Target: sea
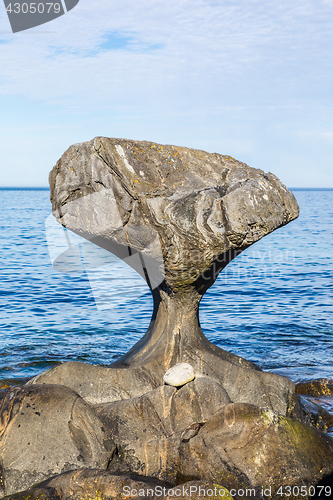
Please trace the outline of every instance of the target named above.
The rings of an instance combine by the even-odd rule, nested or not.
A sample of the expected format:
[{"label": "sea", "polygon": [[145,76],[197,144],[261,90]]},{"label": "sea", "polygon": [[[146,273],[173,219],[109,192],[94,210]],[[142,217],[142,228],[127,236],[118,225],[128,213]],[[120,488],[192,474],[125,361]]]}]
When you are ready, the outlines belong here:
[{"label": "sea", "polygon": [[[0,194],[0,381],[23,383],[30,378],[60,363],[75,360],[95,364],[109,365],[133,346],[143,335],[149,324],[152,311],[151,293],[142,278],[119,259],[97,259],[94,266],[86,266],[82,254],[84,240],[63,229],[52,216],[48,189],[2,188]],[[295,382],[323,378],[333,379],[333,189],[292,189],[300,207],[300,215],[298,219],[272,233],[250,247],[228,265],[205,295],[200,306],[200,321],[203,331],[210,341],[224,349],[252,361],[267,371],[286,376]],[[332,397],[323,397],[320,403],[333,412]],[[64,254],[65,265],[57,265]]]}]

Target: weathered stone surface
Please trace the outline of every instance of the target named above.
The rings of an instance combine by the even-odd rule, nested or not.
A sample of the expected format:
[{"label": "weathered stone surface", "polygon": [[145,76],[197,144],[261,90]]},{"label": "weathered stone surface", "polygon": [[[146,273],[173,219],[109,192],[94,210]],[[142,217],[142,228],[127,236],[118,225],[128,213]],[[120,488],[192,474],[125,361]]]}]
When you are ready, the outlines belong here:
[{"label": "weathered stone surface", "polygon": [[[273,175],[250,167],[230,157],[192,149],[119,139],[97,138],[89,142],[71,146],[50,173],[51,198],[54,215],[61,224],[124,259],[142,275],[154,291],[155,310],[153,314],[154,322],[143,339],[119,362],[119,366],[139,366],[153,355],[159,358],[163,371],[183,360],[181,354],[182,346],[200,343],[201,349],[211,346],[202,334],[197,317],[198,305],[206,289],[213,284],[219,272],[240,252],[267,234],[298,216],[298,205],[292,193]],[[246,367],[254,366],[246,361],[219,350],[219,356]]]},{"label": "weathered stone surface", "polygon": [[[89,142],[71,146],[59,161],[50,174],[51,196],[54,214],[63,225],[84,236],[113,251],[117,249],[116,244],[127,249],[129,244],[133,250],[141,251],[147,247],[147,230],[154,229],[158,233],[163,255],[163,265],[167,283],[173,290],[195,282],[203,271],[208,270],[216,259],[230,250],[245,248],[272,231],[298,216],[298,207],[294,197],[275,176],[250,167],[230,157],[197,150],[173,146],[164,146],[149,142],[99,137]],[[152,258],[158,254],[151,249]]]},{"label": "weathered stone surface", "polygon": [[[183,352],[183,359],[196,365],[196,372],[198,377],[208,377],[213,379],[225,389],[232,402],[244,402],[271,409],[278,414],[289,416],[293,416],[299,403],[298,397],[295,393],[295,387],[292,381],[284,377],[254,369],[247,369],[225,360],[223,355],[218,356],[218,347],[216,354],[213,348],[205,350],[206,345],[203,341],[202,353],[198,348]],[[142,395],[163,384],[163,371],[158,358],[152,357],[151,361],[146,363],[142,367],[132,368],[109,368],[89,365],[84,363],[74,362],[66,363],[48,371],[32,379],[28,384],[62,384],[70,387],[89,403],[96,404],[121,400]]]},{"label": "weathered stone surface", "polygon": [[174,387],[165,385],[138,398],[94,406],[94,410],[103,422],[111,437],[117,446],[117,452],[109,464],[110,470],[155,477],[176,484],[180,466],[179,457],[181,442],[188,442],[198,431],[203,424],[222,407],[229,403],[230,399],[224,389],[214,380],[207,377],[200,377],[178,389]]},{"label": "weathered stone surface", "polygon": [[313,380],[303,381],[296,384],[296,392],[299,394],[312,396],[329,395],[333,395],[333,381],[329,379],[317,379]]},{"label": "weathered stone surface", "polygon": [[102,366],[94,365],[78,362],[68,362],[51,369],[34,378],[28,382],[28,385],[36,384],[59,384],[67,386],[76,392],[89,403],[94,404],[103,403],[140,396],[157,387],[163,383],[162,374],[159,379],[148,372],[145,368],[131,368],[124,370],[119,370]]},{"label": "weathered stone surface", "polygon": [[202,423],[206,421],[220,409],[231,401],[225,389],[213,379],[206,377],[198,377],[193,381],[187,384],[178,390],[175,387],[164,385],[138,398],[124,400],[94,406],[94,410],[105,425],[114,441],[121,446],[137,441],[145,441],[167,437],[177,434],[179,438],[181,433],[194,423]]},{"label": "weathered stone surface", "polygon": [[181,461],[183,477],[199,477],[205,480],[223,483],[227,488],[250,486],[256,488],[267,485],[271,486],[273,493],[280,485],[314,485],[333,471],[333,440],[326,435],[308,426],[285,417],[278,416],[269,411],[247,404],[228,404],[211,418],[187,444],[183,444]]},{"label": "weathered stone surface", "polygon": [[191,381],[195,378],[195,372],[193,368],[190,364],[186,363],[178,363],[170,368],[165,374],[163,378],[164,382],[169,385],[176,387],[179,387]]},{"label": "weathered stone surface", "polygon": [[175,500],[173,498],[198,500],[217,499],[231,500],[233,498],[225,487],[217,484],[213,484],[202,481],[192,481],[173,487],[168,483],[164,483],[153,478],[146,478],[127,475],[115,475],[107,471],[103,471],[83,469],[73,472],[68,472],[44,482],[43,485],[6,498],[5,500],[67,500],[71,499],[80,500],[121,500],[137,498],[145,500],[156,500],[162,498],[166,500]]},{"label": "weathered stone surface", "polygon": [[[285,417],[277,416],[270,411],[246,404],[225,403],[217,412],[217,401],[211,402],[210,413],[214,414],[206,420],[204,416],[208,417],[207,409],[199,415],[193,403],[194,413],[192,420],[188,411],[187,421],[183,420],[184,395],[175,401],[176,394],[189,392],[188,388],[193,384],[188,401],[193,399],[192,391],[196,391],[193,381],[178,391],[170,386],[164,386],[141,398],[102,405],[95,408],[118,446],[107,472],[80,471],[66,474],[42,484],[56,489],[62,500],[65,491],[70,490],[74,492],[72,498],[78,500],[87,498],[82,494],[92,494],[92,487],[108,496],[112,486],[114,498],[118,498],[120,486],[129,474],[140,477],[141,481],[147,480],[149,484],[154,479],[175,486],[191,480],[205,481],[210,484],[222,484],[229,490],[242,488],[256,490],[250,497],[261,499],[261,487],[272,487],[273,498],[280,498],[273,493],[281,486],[313,486],[333,472],[333,439],[308,426]],[[183,440],[184,430],[191,433]]]},{"label": "weathered stone surface", "polygon": [[[243,250],[267,234],[298,216],[298,207],[294,197],[274,175],[253,169],[229,157],[183,148],[116,139],[98,138],[88,143],[72,146],[59,161],[50,176],[53,213],[61,224],[124,259],[146,279],[154,297],[154,310],[150,326],[143,338],[124,356],[109,367],[93,366],[75,362],[63,364],[36,377],[23,389],[10,389],[3,398],[0,414],[3,430],[0,443],[0,456],[3,466],[3,494],[30,486],[35,481],[61,473],[22,495],[17,500],[49,494],[51,500],[122,499],[124,486],[191,484],[222,484],[229,489],[250,488],[252,498],[263,500],[262,487],[276,488],[282,485],[295,486],[314,485],[333,472],[333,440],[313,427],[324,428],[324,416],[300,400],[291,381],[278,375],[263,372],[253,363],[218,348],[206,339],[199,324],[198,311],[200,300],[222,269]],[[179,387],[164,384],[165,372],[179,363],[189,363],[194,370],[195,379]],[[75,470],[81,467],[107,470]]]},{"label": "weathered stone surface", "polygon": [[333,471],[333,440],[308,425],[275,414],[271,411],[247,404],[233,404],[221,386],[210,378],[197,378],[178,390],[170,386],[163,386],[139,398],[100,405],[94,407],[117,446],[117,452],[109,465],[110,470],[153,477],[176,484],[191,479],[202,480],[223,484],[228,488],[254,488],[259,491],[261,485],[277,489],[281,485],[313,485]]},{"label": "weathered stone surface", "polygon": [[[298,207],[295,198],[275,176],[252,168],[229,157],[178,147],[114,139],[98,138],[90,142],[73,146],[63,155],[50,175],[51,195],[54,215],[61,224],[124,259],[145,278],[153,293],[154,309],[151,323],[146,334],[125,356],[108,367],[93,367],[79,363],[70,363],[59,366],[35,378],[30,383],[48,384],[57,383],[67,385],[76,391],[88,402],[92,403],[118,444],[112,467],[117,470],[176,480],[184,447],[198,437],[205,422],[213,416],[211,403],[204,404],[205,395],[214,388],[214,412],[231,403],[245,403],[267,408],[279,415],[303,419],[304,415],[293,382],[283,377],[263,372],[253,363],[218,348],[206,339],[198,322],[198,307],[203,294],[214,282],[219,272],[242,251],[268,233],[297,217]],[[194,369],[197,378],[175,393],[171,386],[161,389],[165,372],[177,363],[189,363]],[[198,391],[201,383],[204,391]]]},{"label": "weathered stone surface", "polygon": [[105,432],[102,423],[89,406],[73,391],[63,386],[48,385],[36,386],[11,389],[0,394],[0,454],[1,472],[0,497],[22,490],[37,482],[56,474],[84,466],[105,468],[115,448],[110,438]]},{"label": "weathered stone surface", "polygon": [[328,431],[329,429],[333,427],[333,415],[326,410],[318,404],[302,397],[300,397],[300,401],[303,414],[303,422],[308,424],[324,432]]}]

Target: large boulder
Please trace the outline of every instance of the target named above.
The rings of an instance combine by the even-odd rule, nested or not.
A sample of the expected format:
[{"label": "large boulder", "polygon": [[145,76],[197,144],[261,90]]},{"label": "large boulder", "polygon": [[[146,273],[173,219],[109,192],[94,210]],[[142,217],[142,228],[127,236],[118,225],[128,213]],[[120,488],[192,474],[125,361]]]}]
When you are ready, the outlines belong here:
[{"label": "large boulder", "polygon": [[[61,224],[79,234],[114,252],[119,252],[123,258],[128,257],[128,246],[133,251],[152,257],[161,267],[161,274],[154,274],[154,268],[147,268],[148,277],[140,267],[141,274],[149,280],[153,288],[160,284],[158,279],[164,275],[165,283],[173,290],[183,289],[187,285],[196,283],[203,272],[207,272],[207,284],[217,276],[208,277],[208,271],[215,262],[216,271],[225,266],[235,252],[243,250],[269,233],[292,220],[298,216],[298,206],[293,195],[273,174],[252,168],[230,157],[198,150],[172,146],[164,146],[149,142],[100,137],[88,142],[71,146],[57,163],[50,175],[51,198],[54,215]],[[200,288],[206,288],[202,282]]]},{"label": "large boulder", "polygon": [[286,417],[278,416],[269,410],[246,404],[229,404],[224,407],[211,418],[187,444],[183,444],[182,455],[183,477],[199,477],[205,480],[219,482],[223,479],[225,485],[229,488],[245,487],[254,488],[259,492],[262,487],[271,489],[273,498],[281,498],[278,492],[285,491],[287,496],[286,486],[297,487],[306,486],[304,497],[310,497],[309,488],[318,484],[323,478],[331,475],[333,470],[333,442],[332,438],[309,426]]},{"label": "large boulder", "polygon": [[117,448],[108,468],[113,471],[148,476],[177,485],[190,479],[202,480],[225,485],[229,489],[248,488],[256,490],[259,498],[260,486],[278,490],[279,486],[311,487],[333,471],[333,440],[323,433],[299,421],[277,415],[270,410],[243,403],[232,403],[223,387],[208,377],[200,377],[178,389],[165,385],[140,397],[95,406],[94,410],[103,422]]},{"label": "large boulder", "polygon": [[97,468],[106,468],[115,448],[110,436],[106,434],[103,424],[90,407],[73,391],[67,387],[54,385],[35,385],[22,388],[16,388],[3,391],[0,396],[0,461],[1,465],[0,476],[0,497],[22,490],[34,484],[55,474],[84,467]]}]

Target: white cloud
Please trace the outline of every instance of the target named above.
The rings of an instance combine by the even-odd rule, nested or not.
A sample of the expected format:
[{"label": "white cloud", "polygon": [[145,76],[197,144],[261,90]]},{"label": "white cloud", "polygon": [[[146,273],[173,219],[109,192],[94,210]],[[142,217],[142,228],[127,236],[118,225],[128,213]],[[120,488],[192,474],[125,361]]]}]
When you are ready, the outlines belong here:
[{"label": "white cloud", "polygon": [[[299,81],[297,72],[313,81],[318,74],[332,76],[329,62],[332,39],[333,5],[320,1],[277,2],[267,1],[212,2],[201,0],[189,0],[165,2],[144,0],[139,2],[131,0],[120,2],[82,1],[69,13],[43,27],[27,32],[3,37],[7,43],[0,45],[2,79],[0,89],[2,93],[20,92],[38,99],[79,98],[116,100],[131,93],[136,97],[139,90],[144,96],[168,92],[186,94],[182,86],[188,85],[201,95],[206,89],[216,94],[218,86],[231,86],[234,78],[240,84],[243,77],[258,78],[257,85],[265,87],[275,76],[273,86],[286,80]],[[121,50],[98,50],[109,34],[115,32],[122,37],[130,36],[134,41]],[[46,27],[56,32],[39,34]],[[157,44],[162,48],[149,50],[149,46]],[[9,23],[3,18],[1,28]]]},{"label": "white cloud", "polygon": [[[333,1],[317,0],[274,1],[270,0],[152,0],[94,1],[80,0],[79,4],[69,13],[41,27],[21,33],[7,35],[10,26],[3,9],[0,21],[0,58],[0,101],[6,120],[2,126],[9,137],[10,126],[22,135],[25,128],[32,138],[39,126],[50,151],[58,151],[59,145],[85,140],[101,133],[164,141],[228,153],[262,168],[273,151],[277,167],[283,150],[303,161],[302,139],[298,134],[300,130],[332,131],[332,79],[331,48],[333,44]],[[11,97],[22,96],[30,102],[31,117],[9,101]],[[33,118],[36,105],[44,107],[35,123]],[[292,165],[280,167],[288,177]],[[26,160],[34,165],[32,148]],[[54,140],[45,134],[54,130]],[[330,141],[322,137],[323,141],[330,147]],[[309,159],[308,176],[312,176]],[[111,50],[113,39],[116,49]]]}]

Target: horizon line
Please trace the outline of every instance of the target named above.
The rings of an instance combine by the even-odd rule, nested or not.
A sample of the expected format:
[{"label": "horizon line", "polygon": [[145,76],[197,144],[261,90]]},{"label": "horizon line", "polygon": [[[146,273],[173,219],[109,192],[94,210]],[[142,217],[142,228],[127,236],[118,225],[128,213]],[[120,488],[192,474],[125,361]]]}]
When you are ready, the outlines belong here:
[{"label": "horizon line", "polygon": [[[0,186],[0,190],[50,190],[50,186]],[[333,186],[331,187],[287,187],[287,189],[292,190],[319,190],[326,191],[333,190]]]}]

